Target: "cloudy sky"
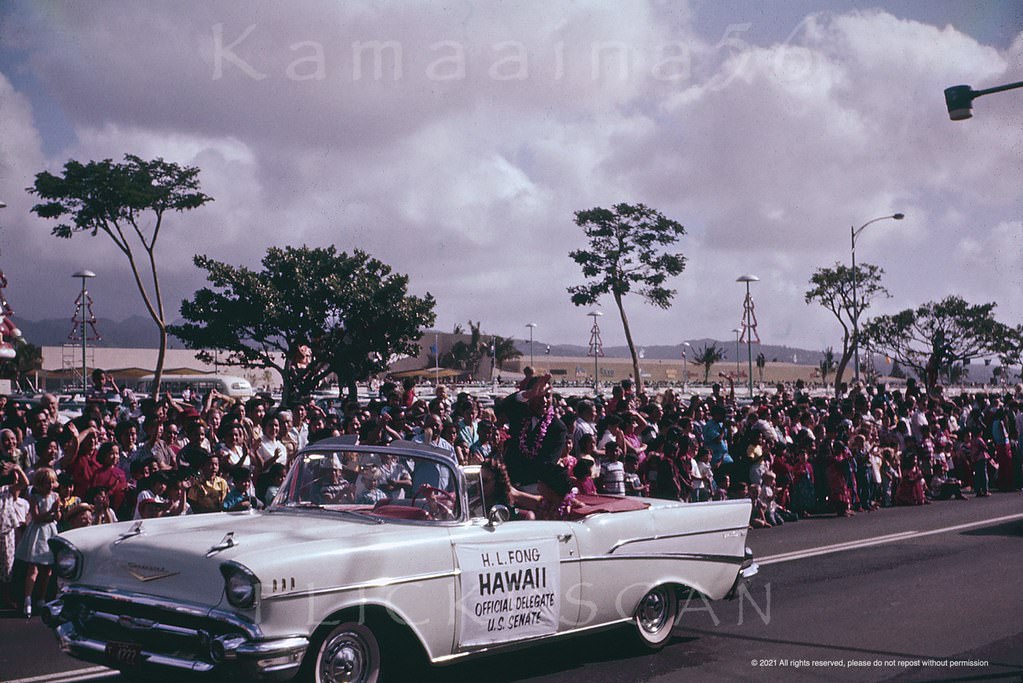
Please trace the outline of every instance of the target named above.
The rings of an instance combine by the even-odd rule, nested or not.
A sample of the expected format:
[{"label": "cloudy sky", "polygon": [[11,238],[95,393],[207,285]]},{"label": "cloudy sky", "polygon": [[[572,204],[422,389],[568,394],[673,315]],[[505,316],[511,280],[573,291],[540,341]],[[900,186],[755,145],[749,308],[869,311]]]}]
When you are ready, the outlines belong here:
[{"label": "cloudy sky", "polygon": [[[907,219],[873,224],[857,239],[857,259],[882,266],[892,298],[874,306],[887,313],[955,293],[977,303],[995,300],[999,319],[1016,325],[1023,316],[1023,89],[979,98],[971,121],[949,121],[942,89],[958,83],[980,88],[1023,80],[1023,7],[1017,2],[828,2],[808,0],[773,2],[353,2],[226,3],[204,0],[190,3],[106,3],[6,2],[0,5],[0,201],[0,265],[10,280],[6,298],[24,319],[71,316],[81,266],[100,274],[91,286],[97,315],[117,319],[144,312],[122,257],[104,237],[59,240],[29,212],[33,200],[24,190],[40,170],[58,171],[67,159],[158,157],[200,167],[202,187],[216,202],[172,219],[159,244],[167,302],[174,308],[205,282],[191,261],[198,252],[232,264],[254,266],[269,246],[289,244],[363,249],[411,276],[411,289],[437,297],[438,329],[480,319],[486,332],[523,338],[529,320],[538,323],[537,340],[586,344],[590,321],[564,291],[582,277],[567,253],[584,245],[573,211],[620,202],[646,202],[687,227],[679,248],[689,259],[668,312],[626,299],[638,344],[673,344],[688,338],[730,339],[741,317],[743,290],[734,280],[747,271],[762,278],[753,290],[762,341],[818,349],[841,343],[831,314],[802,300],[812,270],[849,259],[849,227],[900,211]],[[609,314],[603,324],[605,344],[622,343],[621,325]]]}]

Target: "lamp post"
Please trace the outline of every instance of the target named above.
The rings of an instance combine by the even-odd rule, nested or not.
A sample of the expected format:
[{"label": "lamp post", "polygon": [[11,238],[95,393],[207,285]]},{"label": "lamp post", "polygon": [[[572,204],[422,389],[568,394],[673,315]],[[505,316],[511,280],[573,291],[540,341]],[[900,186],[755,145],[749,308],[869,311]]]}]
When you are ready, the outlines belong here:
[{"label": "lamp post", "polygon": [[598,323],[598,318],[604,314],[600,311],[595,309],[587,313],[587,316],[592,317],[593,321],[591,332],[589,354],[594,356],[594,382],[593,386],[595,396],[599,396],[599,377],[598,358],[603,355],[602,344]]},{"label": "lamp post", "polygon": [[[745,274],[738,277],[736,281],[745,283],[746,289],[746,296],[744,301],[743,328],[743,334],[746,338],[748,350],[748,379],[749,395],[752,399],[753,394],[752,353],[752,344],[753,338],[756,333],[756,321],[753,310],[753,304],[750,292],[750,282],[760,281],[757,276],[750,274]],[[759,343],[759,336],[757,340]]]},{"label": "lamp post", "polygon": [[533,341],[533,333],[534,329],[539,325],[535,322],[531,322],[526,324],[530,331],[530,366],[532,367],[534,364]]},{"label": "lamp post", "polygon": [[957,121],[972,118],[972,101],[978,97],[989,94],[1023,87],[1023,81],[975,91],[968,85],[958,85],[949,87],[944,90],[947,108],[951,121]]},{"label": "lamp post", "polygon": [[690,342],[683,342],[682,347],[682,357],[684,369],[683,388],[683,395],[687,392],[688,379],[688,375],[687,356],[688,355],[687,348],[691,348]]},{"label": "lamp post", "polygon": [[876,222],[889,219],[897,220],[901,220],[905,217],[903,213],[895,213],[895,214],[879,217],[869,221],[857,229],[851,226],[852,287],[853,301],[853,335],[854,357],[854,381],[858,382],[860,378],[859,365],[859,348],[858,327],[859,307],[857,297],[857,276],[855,255],[856,241],[856,237],[868,226]]},{"label": "lamp post", "polygon": [[78,271],[72,275],[72,277],[81,279],[81,286],[80,311],[81,319],[82,366],[83,398],[88,389],[87,356],[87,318],[85,311],[87,298],[86,281],[88,279],[96,277],[95,273],[89,270],[84,269]]}]

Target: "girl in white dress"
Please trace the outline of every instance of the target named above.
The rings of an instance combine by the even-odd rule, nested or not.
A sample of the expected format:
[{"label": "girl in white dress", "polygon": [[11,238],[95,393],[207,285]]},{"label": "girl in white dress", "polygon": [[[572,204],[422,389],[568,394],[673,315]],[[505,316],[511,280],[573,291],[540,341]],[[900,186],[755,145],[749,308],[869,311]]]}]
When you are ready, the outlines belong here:
[{"label": "girl in white dress", "polygon": [[15,557],[27,563],[25,582],[23,614],[28,619],[32,614],[34,588],[37,583],[42,586],[44,591],[48,583],[54,559],[53,555],[48,546],[47,541],[58,534],[57,524],[61,517],[60,497],[57,491],[57,476],[51,468],[40,468],[34,473],[32,490],[29,496],[29,520],[24,534],[16,549]]}]

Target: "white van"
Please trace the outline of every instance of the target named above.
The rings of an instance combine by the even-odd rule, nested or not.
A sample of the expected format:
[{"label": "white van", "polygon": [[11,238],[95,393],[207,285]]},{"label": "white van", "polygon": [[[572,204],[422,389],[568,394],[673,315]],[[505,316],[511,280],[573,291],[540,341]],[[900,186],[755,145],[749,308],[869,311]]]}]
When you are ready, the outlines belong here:
[{"label": "white van", "polygon": [[[229,375],[221,375],[204,374],[200,375],[164,375],[161,382],[161,392],[169,392],[174,396],[180,396],[185,388],[189,388],[197,395],[201,397],[210,389],[216,389],[219,393],[233,398],[246,399],[252,397],[254,393],[251,383],[246,378]],[[153,375],[146,375],[139,379],[138,390],[143,393],[151,394]]]}]

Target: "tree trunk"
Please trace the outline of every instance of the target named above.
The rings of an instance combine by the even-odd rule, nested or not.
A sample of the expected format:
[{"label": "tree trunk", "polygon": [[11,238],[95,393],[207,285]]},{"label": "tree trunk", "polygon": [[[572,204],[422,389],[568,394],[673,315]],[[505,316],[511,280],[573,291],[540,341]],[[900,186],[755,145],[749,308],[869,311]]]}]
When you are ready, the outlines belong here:
[{"label": "tree trunk", "polygon": [[620,294],[615,294],[614,298],[619,311],[623,326],[633,365],[634,375],[635,393],[638,395],[642,390],[642,380],[640,375],[640,371],[638,357],[626,314],[624,310]]},{"label": "tree trunk", "polygon": [[358,401],[358,390],[356,381],[353,379],[347,383],[347,396],[349,401]]},{"label": "tree trunk", "polygon": [[852,351],[848,349],[844,351],[835,371],[834,389],[836,397],[838,396],[839,390],[845,370],[849,362],[852,355]]},{"label": "tree trunk", "polygon": [[158,398],[164,366],[168,339],[168,335],[165,324],[161,321],[157,321],[159,332],[159,348],[157,361],[155,369],[151,395],[154,399]]}]

